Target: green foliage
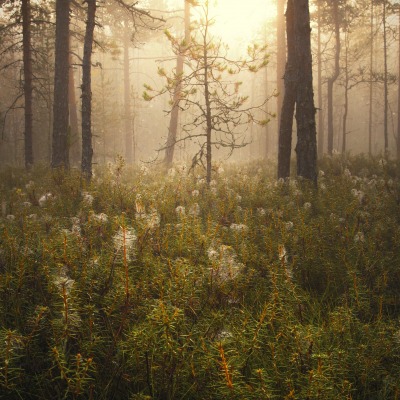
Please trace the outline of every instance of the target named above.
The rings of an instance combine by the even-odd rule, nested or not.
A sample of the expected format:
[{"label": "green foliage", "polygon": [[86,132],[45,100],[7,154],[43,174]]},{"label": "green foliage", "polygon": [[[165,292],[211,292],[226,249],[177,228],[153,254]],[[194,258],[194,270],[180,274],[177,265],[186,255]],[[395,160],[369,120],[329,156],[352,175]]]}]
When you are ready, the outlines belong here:
[{"label": "green foliage", "polygon": [[122,158],[97,171],[90,186],[76,174],[37,168],[27,174],[9,169],[1,172],[0,273],[0,398],[113,399],[397,399],[400,388],[400,297],[400,198],[399,165],[392,161],[334,157],[322,159],[318,190],[302,181],[275,181],[275,165],[215,166],[209,186],[203,177],[183,164],[173,167],[166,177],[155,168],[126,166]]}]

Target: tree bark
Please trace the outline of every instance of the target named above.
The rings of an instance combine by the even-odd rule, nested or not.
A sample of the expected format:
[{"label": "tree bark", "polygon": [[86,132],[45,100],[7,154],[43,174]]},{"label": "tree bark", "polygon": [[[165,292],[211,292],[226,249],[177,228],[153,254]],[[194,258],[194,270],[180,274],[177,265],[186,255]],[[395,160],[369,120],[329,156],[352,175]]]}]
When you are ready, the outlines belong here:
[{"label": "tree bark", "polygon": [[384,151],[386,157],[388,154],[388,81],[387,48],[387,29],[386,24],[387,26],[386,15],[386,0],[384,0],[382,5],[383,11],[382,19],[383,27],[383,39],[384,61]]},{"label": "tree bark", "polygon": [[332,76],[328,79],[327,86],[327,92],[328,102],[327,106],[328,110],[328,154],[332,156],[333,150],[334,135],[333,120],[333,88],[334,84],[338,77],[340,72],[340,64],[339,66],[341,44],[340,39],[340,26],[338,4],[338,0],[332,0],[332,15],[334,24],[335,32],[335,50],[334,71]]},{"label": "tree bark", "polygon": [[374,0],[371,0],[370,19],[370,42],[371,40],[370,47],[370,71],[369,78],[370,76],[369,91],[369,113],[368,132],[368,136],[369,148],[368,146],[369,156],[373,155],[372,154],[372,131],[373,109],[373,63],[374,41]]},{"label": "tree bark", "polygon": [[31,20],[31,11],[30,0],[22,0],[21,10],[23,29],[23,59],[24,81],[25,116],[25,168],[30,169],[33,164],[33,121],[32,98],[33,89],[32,82],[32,65],[31,42],[31,32],[30,28]]},{"label": "tree bark", "polygon": [[325,134],[324,123],[323,103],[322,86],[322,62],[321,39],[321,23],[322,25],[321,16],[321,0],[318,0],[317,4],[318,24],[317,42],[318,72],[318,143],[318,156],[323,157],[324,149]]},{"label": "tree bark", "polygon": [[349,47],[348,38],[348,33],[346,30],[345,37],[345,66],[344,71],[345,75],[344,86],[344,110],[342,124],[342,155],[344,156],[346,151],[347,141],[347,127],[348,105],[348,99],[349,85],[348,62],[348,51]]},{"label": "tree bark", "polygon": [[92,174],[92,158],[93,154],[92,141],[91,118],[92,104],[91,79],[91,61],[95,23],[96,5],[96,0],[87,0],[87,17],[84,44],[84,50],[82,68],[82,151],[82,162],[81,166],[82,172],[86,179],[90,181]]},{"label": "tree bark", "polygon": [[79,138],[78,117],[78,111],[76,101],[75,81],[74,74],[74,69],[72,63],[72,58],[71,49],[70,47],[69,60],[69,88],[68,92],[69,110],[70,135],[71,139],[71,163],[78,164],[81,157],[81,142]]},{"label": "tree bark", "polygon": [[[400,79],[398,81],[398,101],[397,120],[397,160],[400,160]],[[398,39],[398,47],[399,45],[398,52],[398,73],[399,79],[400,77],[400,36]],[[398,26],[398,32],[400,32],[400,9],[399,7],[398,14],[398,19],[399,17]]]},{"label": "tree bark", "polygon": [[294,12],[294,7],[293,0],[288,0],[286,15],[286,35],[288,53],[285,71],[284,80],[285,88],[282,107],[281,111],[278,146],[278,178],[288,178],[290,174],[291,144],[292,140],[293,118],[296,100],[296,96],[298,79],[298,68],[295,51]]},{"label": "tree bark", "polygon": [[308,0],[294,0],[294,8],[295,22],[294,26],[295,40],[295,47],[298,69],[298,76],[296,102],[297,142],[296,150],[297,156],[297,175],[305,178],[315,183],[317,182],[317,169],[316,165],[317,157],[316,128],[312,74],[311,33],[310,23],[309,4]]},{"label": "tree bark", "polygon": [[277,100],[277,111],[278,133],[280,129],[281,113],[282,108],[285,89],[285,84],[284,80],[286,60],[285,19],[285,0],[277,0],[277,68],[277,89],[278,93]]},{"label": "tree bark", "polygon": [[[177,57],[176,72],[176,77],[177,81],[173,97],[173,107],[171,113],[165,156],[164,161],[166,168],[170,168],[173,162],[174,152],[177,135],[177,131],[179,115],[179,104],[181,97],[181,80],[183,72],[183,63],[184,59],[182,53],[184,49],[183,47]],[[190,39],[190,4],[188,0],[184,0],[185,14],[184,20],[185,22],[185,36],[184,47],[188,46]]]},{"label": "tree bark", "polygon": [[130,73],[129,48],[130,50],[130,33],[128,23],[128,19],[125,19],[124,34],[124,119],[125,141],[125,158],[128,163],[133,163],[133,141],[132,120],[131,103],[130,98],[131,94]]},{"label": "tree bark", "polygon": [[52,160],[51,164],[53,168],[62,167],[68,170],[69,166],[68,119],[69,114],[68,109],[68,86],[69,64],[68,60],[69,52],[69,0],[56,0],[56,34],[55,57],[54,99],[53,108],[53,121]]}]

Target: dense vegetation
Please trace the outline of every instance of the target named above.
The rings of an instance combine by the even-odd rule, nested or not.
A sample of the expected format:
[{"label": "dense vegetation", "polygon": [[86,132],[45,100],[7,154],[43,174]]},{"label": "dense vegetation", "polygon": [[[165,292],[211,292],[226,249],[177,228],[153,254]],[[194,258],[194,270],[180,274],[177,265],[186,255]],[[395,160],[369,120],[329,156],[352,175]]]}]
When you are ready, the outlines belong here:
[{"label": "dense vegetation", "polygon": [[66,174],[37,167],[27,174],[10,168],[1,173],[2,216],[0,225],[0,397],[10,399],[296,399],[398,399],[400,395],[400,197],[399,166],[388,160],[367,160],[361,156],[345,160],[341,157],[326,158],[321,162],[318,191],[301,181],[277,182],[274,178],[276,166],[263,163],[216,167],[210,187],[198,173],[189,173],[183,165],[171,169],[166,177],[154,167],[129,169],[121,159],[97,172],[89,187],[74,171]]}]

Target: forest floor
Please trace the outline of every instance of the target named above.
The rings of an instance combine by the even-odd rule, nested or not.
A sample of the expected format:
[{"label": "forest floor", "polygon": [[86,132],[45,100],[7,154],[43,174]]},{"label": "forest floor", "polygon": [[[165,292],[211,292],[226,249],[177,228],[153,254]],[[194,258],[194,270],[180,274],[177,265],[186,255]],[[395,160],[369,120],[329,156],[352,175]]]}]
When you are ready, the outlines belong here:
[{"label": "forest floor", "polygon": [[10,168],[0,172],[2,211],[0,222],[0,399],[314,399],[399,399],[400,391],[400,166],[392,161],[354,157],[337,157],[322,159],[317,189],[300,180],[277,181],[273,162],[216,166],[212,182],[207,186],[202,171],[189,172],[185,165],[177,165],[166,174],[152,167],[130,168],[120,159],[98,170],[89,185],[74,171],[66,173],[39,167],[28,173]]}]

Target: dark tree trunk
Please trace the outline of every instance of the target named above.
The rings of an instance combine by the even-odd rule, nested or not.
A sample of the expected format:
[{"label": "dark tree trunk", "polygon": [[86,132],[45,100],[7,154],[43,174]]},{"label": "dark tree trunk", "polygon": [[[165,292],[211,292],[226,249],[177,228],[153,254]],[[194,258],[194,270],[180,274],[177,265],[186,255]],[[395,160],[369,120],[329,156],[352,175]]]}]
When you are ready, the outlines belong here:
[{"label": "dark tree trunk", "polygon": [[22,0],[21,9],[23,28],[23,58],[24,80],[25,115],[25,166],[28,170],[33,164],[33,122],[32,99],[32,94],[33,90],[32,83],[32,65],[31,42],[31,32],[30,28],[31,20],[31,11],[30,0]]},{"label": "dark tree trunk", "polygon": [[126,19],[124,29],[124,119],[125,141],[125,158],[128,163],[133,163],[133,132],[132,127],[131,98],[130,70],[129,50],[130,48],[130,34],[128,22],[128,19]]},{"label": "dark tree trunk", "polygon": [[328,110],[328,154],[332,156],[333,150],[334,135],[333,120],[333,88],[334,84],[338,77],[340,72],[340,64],[339,66],[341,44],[340,39],[340,26],[338,4],[338,0],[332,0],[332,15],[334,23],[335,29],[335,50],[334,71],[332,76],[328,79],[327,86],[328,90],[327,91],[328,102],[327,106]]},{"label": "dark tree trunk", "polygon": [[278,92],[277,101],[277,109],[278,133],[280,129],[281,113],[282,108],[285,89],[285,84],[284,80],[286,60],[286,54],[285,31],[285,0],[278,0],[277,3],[277,68],[277,88]]},{"label": "dark tree trunk", "polygon": [[388,80],[387,47],[387,29],[386,24],[387,26],[386,15],[386,0],[384,0],[382,5],[383,9],[383,14],[382,18],[383,26],[383,39],[384,61],[384,151],[386,157],[388,154]]},{"label": "dark tree trunk", "polygon": [[56,0],[56,33],[55,56],[54,100],[53,105],[53,123],[52,158],[51,164],[53,168],[62,167],[69,169],[69,163],[68,122],[69,117],[68,106],[69,56],[69,0]]},{"label": "dark tree trunk", "polygon": [[[183,72],[183,56],[180,51],[177,57],[176,71],[177,81],[173,97],[173,107],[171,112],[166,149],[164,161],[165,166],[168,168],[172,165],[174,154],[175,145],[177,136],[177,132],[179,113],[179,104],[181,97],[181,79]],[[189,44],[190,38],[190,4],[188,0],[184,0],[185,12],[185,47]]]},{"label": "dark tree trunk", "polygon": [[84,44],[84,50],[82,68],[82,166],[81,164],[82,172],[87,179],[90,180],[92,175],[92,159],[93,153],[92,142],[91,119],[92,104],[91,81],[91,61],[95,23],[96,5],[96,0],[87,0],[87,17]]},{"label": "dark tree trunk", "polygon": [[374,0],[371,0],[370,31],[370,71],[369,78],[370,76],[369,91],[369,115],[368,130],[369,128],[368,137],[369,145],[368,149],[370,157],[372,154],[372,130],[373,108],[373,63],[374,41]]},{"label": "dark tree trunk", "polygon": [[348,104],[349,81],[348,66],[348,52],[349,48],[348,37],[348,33],[346,30],[345,35],[345,65],[344,72],[345,76],[344,83],[344,110],[342,124],[342,153],[344,157],[345,155],[347,144],[347,130]]},{"label": "dark tree trunk", "polygon": [[[400,80],[399,78],[398,85],[398,104],[397,123],[397,160],[400,160]],[[398,46],[399,44],[398,53],[398,75],[400,78],[400,36],[398,39]],[[398,13],[398,17],[399,19],[398,24],[398,30],[400,33],[400,7]]]},{"label": "dark tree trunk", "polygon": [[321,39],[321,23],[322,25],[321,16],[321,0],[318,0],[317,6],[318,8],[318,35],[317,41],[318,50],[317,48],[318,66],[318,119],[318,156],[322,158],[324,151],[325,134],[324,125],[323,100],[322,89],[322,62]]},{"label": "dark tree trunk", "polygon": [[279,133],[278,156],[278,178],[286,178],[290,176],[290,169],[291,149],[293,122],[294,110],[295,106],[298,76],[298,69],[295,51],[294,12],[294,7],[293,0],[288,0],[286,15],[286,24],[287,44],[288,54],[284,78],[285,88],[281,113]]},{"label": "dark tree trunk", "polygon": [[315,183],[317,182],[317,169],[316,165],[317,157],[316,129],[312,74],[311,33],[310,23],[309,4],[309,0],[295,0],[294,5],[295,25],[294,23],[295,47],[298,69],[298,77],[296,103],[297,143],[296,149],[297,157],[297,175],[305,178]]},{"label": "dark tree trunk", "polygon": [[209,84],[208,79],[209,79],[208,72],[207,37],[208,25],[204,35],[203,51],[204,73],[204,92],[206,108],[206,180],[208,184],[211,182],[212,164],[212,128],[213,130],[212,122],[212,118],[210,100]]},{"label": "dark tree trunk", "polygon": [[68,93],[69,109],[70,134],[71,140],[71,163],[78,164],[81,157],[81,141],[79,136],[78,117],[78,111],[76,101],[75,81],[74,74],[74,69],[72,63],[72,57],[71,50],[70,48],[69,63],[69,89]]}]

